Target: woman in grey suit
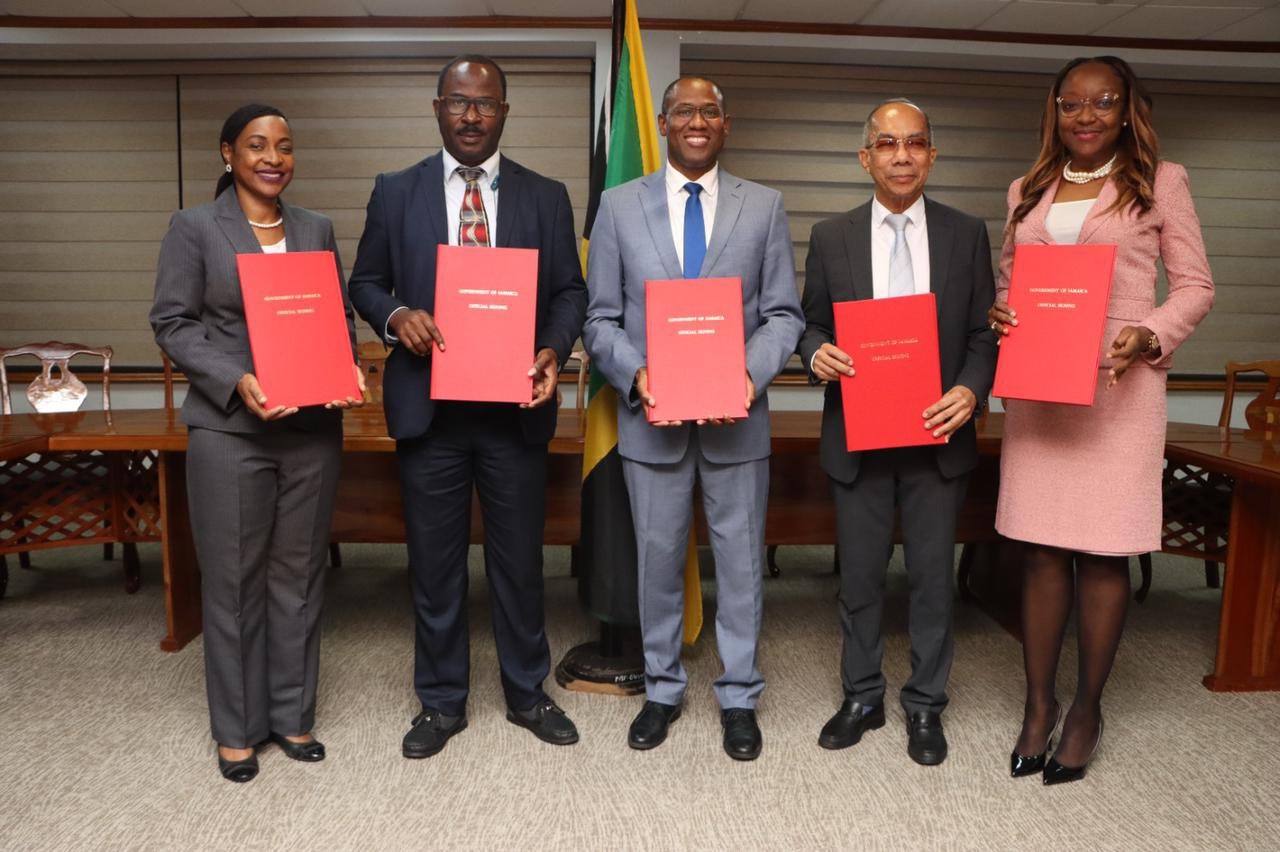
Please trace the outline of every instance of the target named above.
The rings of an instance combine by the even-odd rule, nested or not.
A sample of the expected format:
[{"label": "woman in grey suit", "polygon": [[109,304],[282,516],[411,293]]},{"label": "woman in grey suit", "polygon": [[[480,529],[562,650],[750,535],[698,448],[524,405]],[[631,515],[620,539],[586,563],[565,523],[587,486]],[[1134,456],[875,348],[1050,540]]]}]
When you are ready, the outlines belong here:
[{"label": "woman in grey suit", "polygon": [[[293,143],[285,116],[274,107],[252,104],[236,110],[223,125],[219,147],[225,166],[213,202],[175,213],[161,246],[151,321],[157,343],[184,372],[190,385],[181,416],[189,428],[187,476],[191,526],[202,576],[205,665],[211,724],[221,774],[230,781],[247,782],[258,774],[257,746],[270,739],[295,760],[320,761],[325,747],[312,736],[318,668],[319,624],[329,529],[341,457],[341,410],[363,404],[353,397],[303,409],[272,405],[255,378],[236,265],[237,253],[330,250],[337,256],[332,224],[325,216],[285,204],[279,197],[293,176]],[[349,303],[345,305],[353,352],[356,337]]]}]

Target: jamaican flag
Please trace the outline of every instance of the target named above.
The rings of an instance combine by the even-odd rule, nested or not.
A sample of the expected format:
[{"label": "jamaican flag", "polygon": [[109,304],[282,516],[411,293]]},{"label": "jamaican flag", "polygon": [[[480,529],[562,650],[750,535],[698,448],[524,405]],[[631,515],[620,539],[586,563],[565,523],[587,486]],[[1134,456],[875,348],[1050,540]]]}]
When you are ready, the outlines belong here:
[{"label": "jamaican flag", "polygon": [[[586,612],[607,623],[619,625],[638,625],[636,541],[617,443],[617,393],[596,370],[590,376],[583,469],[581,530],[580,597]],[[657,170],[662,164],[659,156],[655,116],[644,57],[637,12],[632,0],[613,0],[612,43],[609,93],[602,103],[591,167],[590,192],[581,250],[585,272],[590,238],[602,191]],[[684,642],[692,645],[702,628],[702,605],[695,543],[691,534],[685,578]]]}]

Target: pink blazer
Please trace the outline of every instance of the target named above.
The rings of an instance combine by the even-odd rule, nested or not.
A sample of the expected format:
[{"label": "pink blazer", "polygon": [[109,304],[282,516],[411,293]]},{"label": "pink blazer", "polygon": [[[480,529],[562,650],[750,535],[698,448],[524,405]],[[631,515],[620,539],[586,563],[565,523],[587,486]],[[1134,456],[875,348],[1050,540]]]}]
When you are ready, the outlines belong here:
[{"label": "pink blazer", "polygon": [[[1132,208],[1126,211],[1108,210],[1118,195],[1113,181],[1107,181],[1083,225],[1077,243],[1116,244],[1117,250],[1102,348],[1104,355],[1124,325],[1146,326],[1158,335],[1162,356],[1149,364],[1168,369],[1172,355],[1213,306],[1214,288],[1198,219],[1193,206],[1186,170],[1180,165],[1163,160],[1158,164],[1154,186],[1154,207],[1144,215],[1137,215]],[[1035,209],[1018,225],[1012,239],[1005,238],[1000,260],[997,299],[1006,301],[1015,244],[1055,244],[1044,224],[1059,183],[1055,181],[1046,191]],[[1168,298],[1156,306],[1157,259],[1163,260],[1169,285]],[[1011,214],[1021,197],[1021,177],[1009,186],[1008,209]]]}]

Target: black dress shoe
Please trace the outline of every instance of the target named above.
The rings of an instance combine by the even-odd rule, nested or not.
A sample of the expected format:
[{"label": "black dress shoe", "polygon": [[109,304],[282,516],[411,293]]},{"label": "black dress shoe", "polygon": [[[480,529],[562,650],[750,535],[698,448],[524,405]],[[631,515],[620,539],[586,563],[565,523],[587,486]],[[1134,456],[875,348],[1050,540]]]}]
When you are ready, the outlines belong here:
[{"label": "black dress shoe", "polygon": [[292,742],[283,735],[271,732],[268,739],[279,745],[287,756],[291,759],[306,762],[317,762],[325,759],[325,748],[323,744],[313,738],[311,742],[301,743]]},{"label": "black dress shoe", "polygon": [[838,710],[824,726],[819,737],[818,744],[824,748],[834,750],[842,749],[855,745],[865,732],[883,727],[885,723],[885,715],[883,705],[872,707],[846,699]]},{"label": "black dress shoe", "polygon": [[433,709],[425,709],[413,719],[411,730],[405,735],[402,745],[402,753],[407,758],[415,759],[433,756],[442,750],[450,738],[467,727],[466,715],[454,716],[446,716]]},{"label": "black dress shoe", "polygon": [[721,719],[723,728],[723,748],[732,759],[745,761],[757,759],[762,750],[762,735],[756,720],[755,710],[742,708],[722,709]]},{"label": "black dress shoe", "polygon": [[1103,736],[1103,721],[1100,717],[1097,738],[1088,758],[1083,766],[1075,767],[1069,767],[1059,763],[1055,757],[1049,759],[1043,770],[1043,785],[1052,785],[1071,782],[1083,779],[1087,773],[1088,766],[1097,750]]},{"label": "black dress shoe", "polygon": [[219,752],[218,757],[218,765],[221,776],[232,782],[241,783],[250,781],[258,774],[259,768],[258,758],[256,752],[247,758],[239,760],[229,760],[222,757]]},{"label": "black dress shoe", "polygon": [[923,765],[937,765],[942,763],[947,755],[947,744],[939,713],[927,711],[918,711],[910,714],[907,724],[908,738],[908,755],[917,763]]},{"label": "black dress shoe", "polygon": [[1049,733],[1043,750],[1036,755],[1026,756],[1019,754],[1016,749],[1011,752],[1010,761],[1011,777],[1016,778],[1029,776],[1043,771],[1046,764],[1046,755],[1052,743],[1052,738],[1061,719],[1061,708],[1060,704],[1057,708],[1057,713],[1054,724]]},{"label": "black dress shoe", "polygon": [[670,705],[647,700],[629,728],[628,744],[632,749],[645,750],[658,746],[666,739],[669,725],[681,716],[681,705]]},{"label": "black dress shoe", "polygon": [[579,738],[577,729],[561,708],[550,699],[546,698],[528,709],[519,711],[509,708],[506,717],[512,723],[528,729],[539,739],[550,744],[565,745],[576,743]]}]

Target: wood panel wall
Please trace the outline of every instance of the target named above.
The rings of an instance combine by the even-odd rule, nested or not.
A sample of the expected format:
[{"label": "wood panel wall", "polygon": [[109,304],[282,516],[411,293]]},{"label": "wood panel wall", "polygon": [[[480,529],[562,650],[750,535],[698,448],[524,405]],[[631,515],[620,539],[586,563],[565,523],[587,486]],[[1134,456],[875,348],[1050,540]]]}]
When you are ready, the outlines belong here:
[{"label": "wood panel wall", "polygon": [[[287,62],[157,64],[156,68],[102,64],[97,75],[69,74],[65,65],[51,66],[46,74],[7,74],[0,66],[0,109],[7,118],[0,125],[0,347],[50,339],[113,345],[120,366],[158,366],[159,358],[146,317],[151,303],[158,247],[174,208],[210,201],[221,166],[217,143],[222,121],[236,107],[256,100],[277,106],[289,117],[296,144],[296,172],[286,197],[293,203],[319,211],[333,218],[346,271],[350,271],[375,174],[408,167],[440,147],[432,106],[438,70],[447,57],[415,60],[347,60]],[[582,59],[505,60],[510,108],[502,153],[568,186],[579,231],[585,213],[589,167],[591,63]],[[372,332],[360,323],[361,339],[372,339]]]},{"label": "wood panel wall", "polygon": [[[707,75],[721,84],[733,123],[722,162],[733,173],[781,189],[789,215],[800,287],[811,225],[870,199],[873,184],[858,164],[856,154],[866,116],[885,97],[906,96],[930,113],[939,155],[927,189],[931,197],[987,219],[995,262],[1001,245],[1008,184],[1028,168],[1037,151],[1039,120],[1050,75],[752,62],[698,61],[684,63],[684,72]],[[1275,157],[1280,130],[1280,93],[1272,86],[1149,79],[1164,157],[1187,166],[1217,288],[1216,308],[1175,357],[1174,371],[1184,374],[1221,374],[1226,361],[1280,357],[1280,161]]]}]

